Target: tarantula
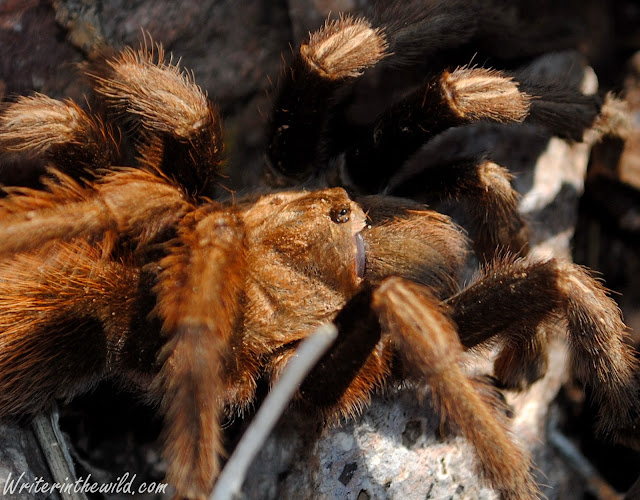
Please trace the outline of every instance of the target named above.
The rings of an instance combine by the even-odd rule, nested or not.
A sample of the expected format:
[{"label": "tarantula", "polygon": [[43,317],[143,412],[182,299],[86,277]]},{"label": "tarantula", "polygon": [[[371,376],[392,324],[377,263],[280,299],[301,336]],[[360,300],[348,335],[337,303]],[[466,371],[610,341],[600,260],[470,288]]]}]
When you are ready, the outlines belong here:
[{"label": "tarantula", "polygon": [[[598,115],[598,100],[569,90],[520,81],[496,70],[466,67],[440,72],[383,114],[364,132],[351,137],[345,147],[328,144],[329,105],[340,90],[392,53],[402,24],[374,27],[363,18],[342,17],[325,25],[300,46],[284,76],[270,122],[266,177],[274,188],[229,199],[211,199],[223,159],[222,129],[217,111],[189,74],[165,59],[162,48],[145,43],[139,50],[103,51],[84,66],[96,98],[94,112],[40,95],[18,98],[0,116],[0,148],[6,153],[36,155],[50,163],[41,189],[10,187],[0,203],[0,416],[32,415],[47,408],[57,398],[68,399],[107,377],[147,394],[164,416],[164,456],[168,464],[167,478],[180,497],[204,498],[215,483],[222,451],[220,420],[226,411],[242,410],[254,399],[258,380],[275,381],[299,343],[320,325],[333,321],[339,329],[338,340],[299,389],[294,404],[329,421],[354,415],[376,391],[397,380],[430,385],[439,410],[473,443],[488,481],[506,498],[535,498],[539,492],[530,472],[530,459],[509,437],[503,402],[491,378],[468,377],[459,365],[465,350],[491,342],[500,345],[494,374],[501,388],[523,388],[540,377],[545,370],[545,339],[538,326],[564,320],[576,372],[595,394],[601,406],[600,432],[626,442],[639,443],[637,362],[623,338],[625,327],[614,303],[585,269],[556,259],[536,260],[526,256],[526,226],[518,213],[509,173],[491,161],[473,159],[430,169],[424,177],[387,187],[388,178],[417,147],[445,129],[479,120],[510,122],[538,119],[560,134],[575,135],[578,108],[589,125]],[[471,198],[472,242],[450,218],[405,197],[419,191],[432,200]],[[460,290],[457,283],[471,246],[486,264],[475,280]],[[338,178],[342,187],[305,188]],[[572,115],[555,111],[573,105]],[[333,175],[326,175],[330,163],[337,166]]]}]

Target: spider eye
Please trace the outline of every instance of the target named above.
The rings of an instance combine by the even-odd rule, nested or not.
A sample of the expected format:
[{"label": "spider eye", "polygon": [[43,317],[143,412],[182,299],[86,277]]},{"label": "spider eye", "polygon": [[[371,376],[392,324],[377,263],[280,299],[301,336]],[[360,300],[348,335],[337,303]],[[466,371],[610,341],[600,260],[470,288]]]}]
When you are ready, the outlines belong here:
[{"label": "spider eye", "polygon": [[350,216],[351,210],[349,206],[345,206],[333,209],[330,213],[331,220],[336,223],[345,223],[350,220]]}]

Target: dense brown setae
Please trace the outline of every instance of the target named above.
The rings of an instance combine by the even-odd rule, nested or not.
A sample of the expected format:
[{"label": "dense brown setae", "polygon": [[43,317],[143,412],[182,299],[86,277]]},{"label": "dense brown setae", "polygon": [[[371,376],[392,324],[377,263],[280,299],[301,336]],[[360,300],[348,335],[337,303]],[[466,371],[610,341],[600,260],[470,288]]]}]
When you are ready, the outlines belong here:
[{"label": "dense brown setae", "polygon": [[[215,108],[189,75],[165,60],[161,48],[146,43],[139,51],[103,52],[85,68],[98,102],[96,115],[40,95],[18,99],[0,114],[0,153],[40,157],[50,164],[42,189],[9,188],[0,205],[0,416],[32,415],[45,409],[57,398],[69,398],[108,377],[143,393],[156,402],[164,418],[164,450],[169,480],[180,497],[205,498],[215,482],[223,449],[219,419],[228,412],[240,412],[253,402],[259,380],[273,383],[300,342],[322,324],[336,322],[339,338],[297,392],[294,405],[329,421],[355,416],[374,393],[398,379],[431,386],[438,409],[474,444],[485,479],[506,499],[537,498],[530,457],[512,441],[501,395],[488,378],[468,378],[459,365],[467,350],[490,342],[500,347],[494,373],[501,387],[523,389],[544,374],[546,340],[540,332],[546,323],[564,320],[576,372],[601,402],[600,432],[638,446],[638,365],[623,338],[625,328],[615,304],[586,270],[560,260],[527,258],[527,229],[519,214],[509,172],[484,157],[436,167],[388,185],[395,170],[422,144],[446,129],[480,120],[507,123],[548,119],[554,132],[574,135],[576,113],[589,126],[598,116],[599,100],[571,90],[526,84],[545,95],[527,94],[513,76],[475,66],[444,69],[386,111],[349,144],[333,143],[327,130],[332,103],[347,86],[407,42],[400,23],[372,27],[368,20],[342,17],[309,36],[284,74],[268,131],[267,176],[273,184],[233,200],[213,199],[223,153],[222,128]],[[469,214],[471,240],[447,217],[409,198],[462,201]],[[458,284],[471,250],[485,263],[480,274],[464,288]],[[339,173],[324,176],[336,157],[341,159]],[[568,102],[573,112],[553,112]],[[421,16],[415,30],[428,27]],[[298,182],[321,187],[307,191]],[[131,167],[118,166],[134,156]],[[322,178],[340,179],[331,186]]]}]

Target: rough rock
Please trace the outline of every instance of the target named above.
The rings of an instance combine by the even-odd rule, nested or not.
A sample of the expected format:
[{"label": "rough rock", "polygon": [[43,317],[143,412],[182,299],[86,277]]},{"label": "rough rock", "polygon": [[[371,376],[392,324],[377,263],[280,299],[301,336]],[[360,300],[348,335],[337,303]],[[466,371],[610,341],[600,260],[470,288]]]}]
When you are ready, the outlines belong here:
[{"label": "rough rock", "polygon": [[51,495],[26,491],[20,491],[20,486],[35,484],[36,479],[41,478],[49,483],[52,481],[48,468],[32,429],[28,426],[24,426],[14,422],[2,421],[0,425],[0,496],[14,500],[45,500],[49,499],[56,500],[60,497],[56,494]]},{"label": "rough rock", "polygon": [[[321,499],[472,499],[493,500],[498,498],[495,492],[478,481],[476,460],[470,445],[456,435],[441,436],[440,419],[430,406],[428,391],[421,403],[412,391],[402,390],[375,399],[362,416],[341,426],[323,429],[318,439],[294,419],[285,419],[268,441],[249,472],[243,492],[246,499],[308,498]],[[550,404],[564,376],[564,348],[558,343],[552,350],[551,372],[524,395],[509,395],[509,401],[518,409],[513,424],[513,433],[521,444],[531,451],[537,467],[536,477],[548,499],[581,499],[581,488],[566,466],[546,443],[545,435]]]}]

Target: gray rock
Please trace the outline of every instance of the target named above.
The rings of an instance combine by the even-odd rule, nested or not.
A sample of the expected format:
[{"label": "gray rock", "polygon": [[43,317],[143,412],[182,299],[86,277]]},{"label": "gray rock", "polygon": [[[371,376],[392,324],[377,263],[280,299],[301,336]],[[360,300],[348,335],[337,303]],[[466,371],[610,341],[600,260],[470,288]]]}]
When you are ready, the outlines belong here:
[{"label": "gray rock", "polygon": [[21,489],[21,487],[35,486],[39,478],[51,485],[52,479],[44,458],[33,432],[30,427],[7,421],[0,421],[0,496],[14,500],[42,500],[59,498],[57,493],[52,495],[25,489]]}]

